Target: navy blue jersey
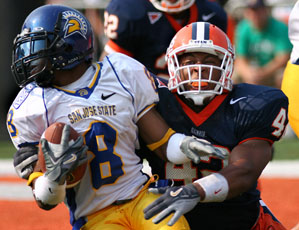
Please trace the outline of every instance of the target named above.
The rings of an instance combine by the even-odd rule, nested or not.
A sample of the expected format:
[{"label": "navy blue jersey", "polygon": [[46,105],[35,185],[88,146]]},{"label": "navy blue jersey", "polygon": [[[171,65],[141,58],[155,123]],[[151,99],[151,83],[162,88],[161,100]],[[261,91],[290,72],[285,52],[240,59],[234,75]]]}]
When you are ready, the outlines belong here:
[{"label": "navy blue jersey", "polygon": [[[156,108],[169,125],[177,132],[195,136],[199,138],[203,138],[211,142],[214,146],[227,149],[229,152],[236,146],[241,143],[251,139],[260,139],[268,141],[271,144],[275,141],[279,140],[284,131],[287,121],[287,115],[288,101],[286,96],[278,89],[263,86],[244,84],[234,85],[233,89],[230,93],[217,96],[201,111],[197,112],[191,109],[185,103],[186,99],[170,92],[166,86],[161,81],[157,81],[160,100]],[[255,184],[251,189],[239,196],[221,203],[200,203],[190,212],[185,215],[192,229],[226,229],[250,229],[257,219],[259,212],[259,204],[260,194]],[[213,157],[202,158],[201,162],[197,165],[192,162],[181,165],[175,165],[170,163],[166,163],[151,153],[145,155],[152,169],[153,174],[158,174],[160,179],[173,179],[176,185],[183,185],[220,170],[228,164],[227,160],[224,161]],[[144,147],[140,150],[143,154],[147,152]]]},{"label": "navy blue jersey", "polygon": [[156,74],[167,76],[168,75],[166,62],[165,61],[165,54],[172,38],[173,38],[177,31],[187,24],[197,21],[207,21],[217,26],[226,32],[227,26],[227,15],[221,6],[215,2],[210,2],[206,0],[196,0],[196,3],[188,10],[189,19],[180,24],[171,16],[158,10],[151,4],[149,0],[111,0],[106,9],[105,15],[106,27],[106,36],[110,39],[106,45],[105,49],[109,54],[109,48],[113,49],[114,51],[123,52],[133,57],[145,65],[150,70]]}]

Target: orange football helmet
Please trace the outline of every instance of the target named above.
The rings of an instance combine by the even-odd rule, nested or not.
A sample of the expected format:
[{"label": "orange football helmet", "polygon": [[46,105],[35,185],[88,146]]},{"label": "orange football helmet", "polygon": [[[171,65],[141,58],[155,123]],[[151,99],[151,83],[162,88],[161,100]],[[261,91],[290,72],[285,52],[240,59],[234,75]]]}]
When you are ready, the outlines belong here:
[{"label": "orange football helmet", "polygon": [[171,13],[175,13],[180,12],[187,9],[191,7],[195,1],[195,0],[157,0],[150,0],[150,1],[154,6],[156,8],[161,11]]},{"label": "orange football helmet", "polygon": [[[234,49],[227,35],[220,29],[216,26],[206,22],[195,22],[186,26],[179,31],[177,33],[172,40],[167,50],[166,56],[166,60],[168,64],[169,78],[168,88],[171,90],[176,90],[177,93],[193,100],[195,104],[199,105],[203,104],[203,100],[208,97],[212,98],[216,95],[222,94],[224,90],[231,91],[232,89],[232,79],[234,56],[235,56]],[[193,64],[180,66],[179,60],[179,56],[185,53],[193,53],[195,52],[208,53],[217,56],[222,61],[220,66],[204,64]],[[191,68],[198,68],[198,70],[204,68],[210,71],[208,79],[201,78],[201,72],[199,70],[198,79],[191,79]],[[212,79],[212,74],[213,70],[217,70],[221,72],[220,80],[216,81]],[[181,79],[180,72],[186,68],[190,79]],[[191,84],[199,86],[195,89],[187,90],[184,88],[184,84]],[[215,85],[214,89],[204,89],[206,85],[211,83]]]}]

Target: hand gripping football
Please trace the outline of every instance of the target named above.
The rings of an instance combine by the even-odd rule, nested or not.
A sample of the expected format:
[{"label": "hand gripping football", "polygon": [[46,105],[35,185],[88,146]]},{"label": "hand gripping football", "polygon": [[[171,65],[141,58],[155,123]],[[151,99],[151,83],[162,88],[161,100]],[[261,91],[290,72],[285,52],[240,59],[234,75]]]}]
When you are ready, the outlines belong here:
[{"label": "hand gripping football", "polygon": [[[60,144],[63,130],[65,124],[60,122],[56,122],[49,126],[45,131],[43,135],[43,139],[44,138],[49,142],[55,144]],[[67,177],[67,188],[69,188],[73,187],[79,183],[83,176],[85,172],[87,166],[87,162],[80,165],[71,172]],[[38,162],[40,170],[44,173],[46,171],[46,167],[44,157],[44,155],[42,151],[41,144],[39,144]],[[75,140],[81,135],[75,131],[71,126],[70,128],[70,134],[69,139],[70,141]]]}]

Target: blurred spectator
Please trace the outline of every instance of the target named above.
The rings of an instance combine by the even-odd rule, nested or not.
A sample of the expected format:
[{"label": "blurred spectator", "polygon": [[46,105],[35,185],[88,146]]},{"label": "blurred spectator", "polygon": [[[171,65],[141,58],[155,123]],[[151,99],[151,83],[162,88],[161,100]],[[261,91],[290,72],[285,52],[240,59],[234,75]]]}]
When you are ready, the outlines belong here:
[{"label": "blurred spectator", "polygon": [[101,59],[111,52],[121,52],[133,57],[145,65],[152,72],[162,77],[168,78],[167,64],[165,60],[165,56],[166,50],[173,36],[184,26],[196,21],[207,21],[217,26],[226,32],[227,30],[227,16],[225,11],[217,2],[213,2],[206,0],[186,0],[184,1],[178,0],[111,0],[105,12],[104,19],[105,33],[109,39],[101,56]]},{"label": "blurred spectator", "polygon": [[[289,99],[289,122],[292,128],[299,138],[299,96],[298,92],[299,84],[299,74],[298,76],[299,70],[299,1],[297,1],[290,14],[288,24],[289,28],[288,32],[289,38],[293,46],[291,57],[288,63],[284,73],[282,84],[282,89]],[[298,227],[299,230],[299,224]]]},{"label": "blurred spectator", "polygon": [[244,19],[237,25],[235,41],[236,49],[236,67],[237,75],[235,80],[238,81],[254,84],[265,85],[280,88],[283,70],[288,60],[292,46],[288,38],[288,30],[286,24],[272,17],[269,7],[265,5],[264,0],[250,0],[248,3],[244,11]]}]

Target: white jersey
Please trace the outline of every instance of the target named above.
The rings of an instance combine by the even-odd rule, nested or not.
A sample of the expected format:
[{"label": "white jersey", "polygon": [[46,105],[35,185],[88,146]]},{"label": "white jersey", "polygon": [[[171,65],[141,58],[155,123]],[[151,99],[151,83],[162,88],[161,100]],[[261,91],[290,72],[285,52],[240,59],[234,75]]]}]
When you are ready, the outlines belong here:
[{"label": "white jersey", "polygon": [[63,88],[40,88],[35,83],[31,83],[21,90],[8,112],[7,125],[12,141],[17,148],[28,143],[38,143],[42,134],[47,127],[55,122],[63,122],[69,124],[84,137],[85,142],[89,148],[88,153],[89,163],[84,176],[79,184],[72,189],[67,191],[67,198],[66,203],[76,219],[93,213],[108,206],[115,201],[134,198],[148,179],[142,172],[142,165],[141,160],[135,153],[135,148],[139,148],[137,121],[158,102],[158,95],[154,86],[153,79],[143,65],[124,55],[115,53],[108,56],[104,61],[92,65],[79,80]]}]

